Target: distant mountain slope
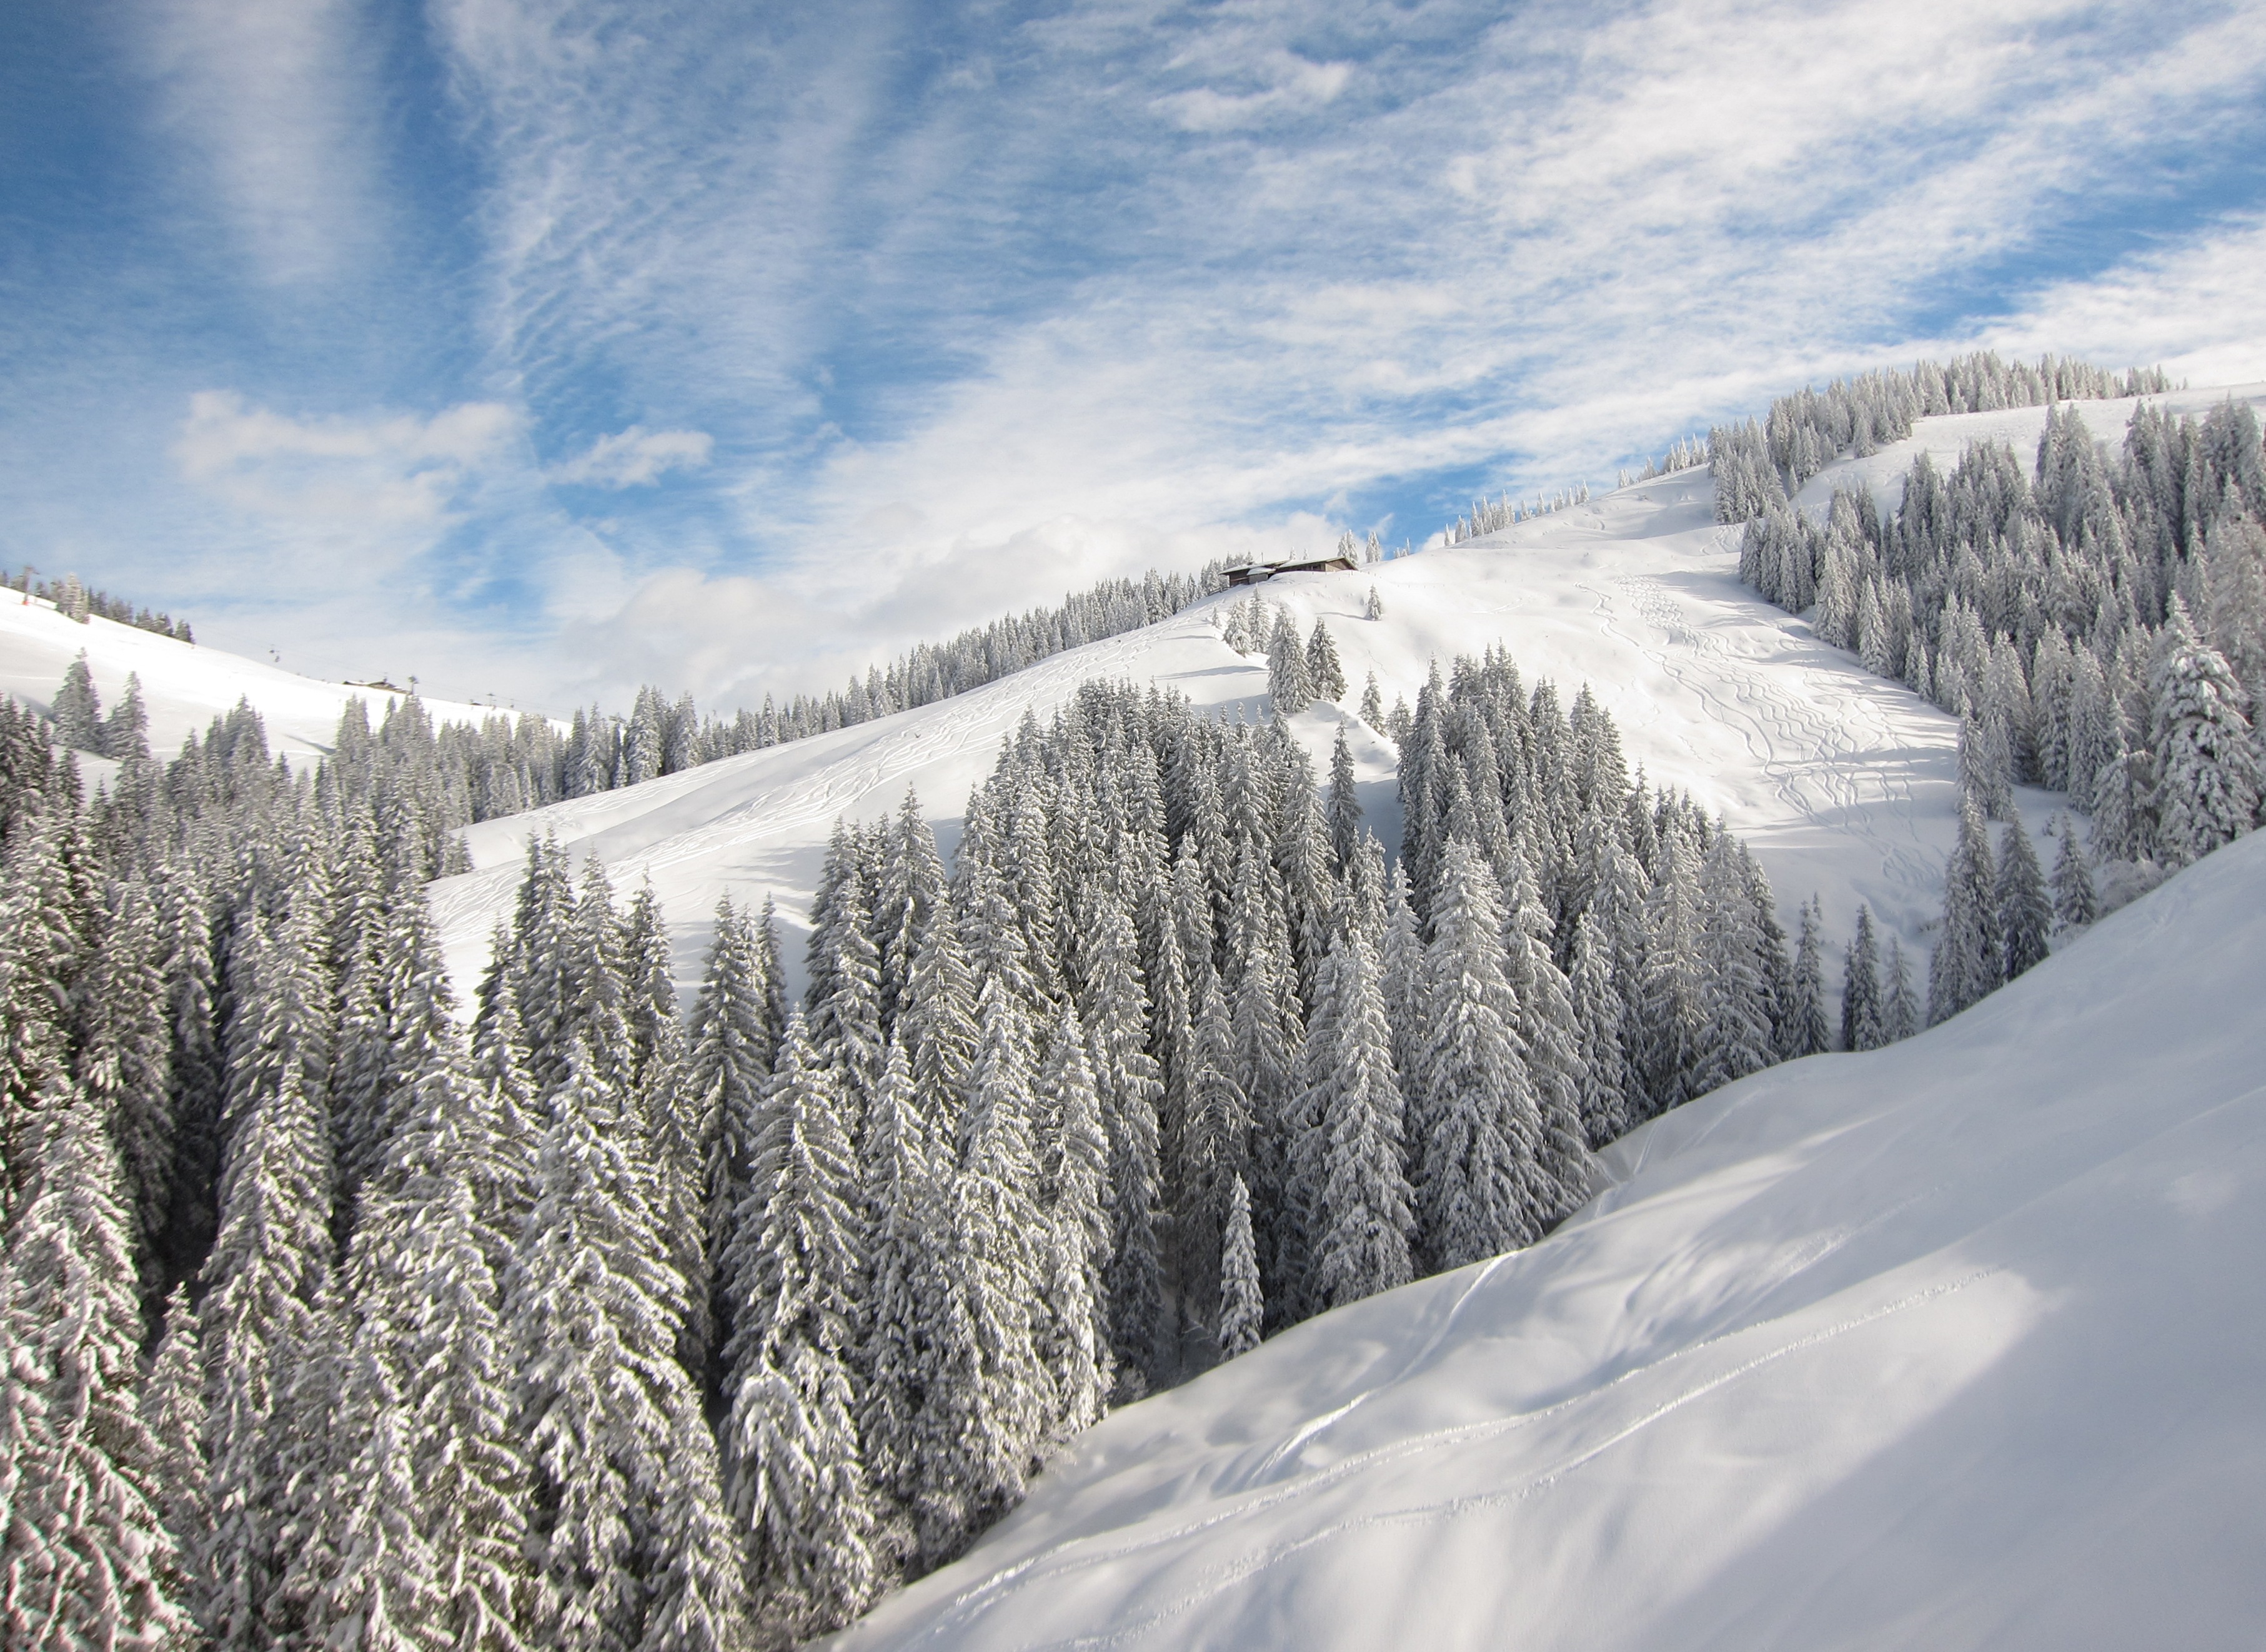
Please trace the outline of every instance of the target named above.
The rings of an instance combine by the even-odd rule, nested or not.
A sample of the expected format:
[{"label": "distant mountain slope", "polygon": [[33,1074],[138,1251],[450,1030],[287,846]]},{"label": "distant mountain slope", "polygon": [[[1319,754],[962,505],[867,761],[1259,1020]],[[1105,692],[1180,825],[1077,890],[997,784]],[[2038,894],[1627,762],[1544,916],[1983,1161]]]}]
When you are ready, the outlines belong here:
[{"label": "distant mountain slope", "polygon": [[1813,1057],[1715,1092],[1627,1137],[1608,1156],[1619,1183],[1540,1246],[1323,1315],[1180,1389],[1117,1413],[1093,1431],[969,1557],[890,1600],[836,1644],[852,1648],[1737,1648],[2253,1647],[2266,1614],[2266,1517],[2255,1490],[2266,1458],[2266,1335],[2255,1275],[2266,1246],[2265,833],[2214,855],[1954,1022],[1875,1055]]},{"label": "distant mountain slope", "polygon": [[[99,617],[77,624],[40,600],[0,592],[0,690],[45,711],[70,663],[83,649],[105,707],[115,704],[129,673],[138,675],[150,716],[150,746],[160,759],[175,755],[189,731],[202,732],[212,720],[247,697],[263,717],[273,749],[293,757],[316,757],[329,749],[347,699],[359,695],[369,706],[373,723],[384,714],[387,692],[313,680],[206,645],[193,644]],[[425,705],[437,722],[477,722],[493,708],[428,699]]]},{"label": "distant mountain slope", "polygon": [[[1809,515],[1822,520],[1836,488],[1867,483],[1881,509],[1892,509],[1901,504],[1904,481],[1918,455],[1926,451],[1940,471],[1948,473],[1970,444],[1996,440],[2010,446],[2028,472],[2035,466],[2038,442],[2048,411],[2044,406],[1943,416],[1917,421],[1911,436],[1886,445],[1871,456],[1838,460],[1804,484],[1795,500]],[[2266,408],[2266,383],[2182,389],[2151,397],[2070,402],[2097,441],[2120,446],[2136,408],[2144,401],[2172,414],[2201,416],[2228,398]]]},{"label": "distant mountain slope", "polygon": [[[1567,700],[1586,681],[1619,724],[1632,763],[1725,814],[1760,856],[1786,908],[1821,891],[1835,928],[1849,926],[1862,899],[1913,941],[1938,906],[1941,864],[1954,832],[1955,725],[1896,685],[1878,680],[1736,582],[1736,531],[1715,527],[1706,470],[1653,480],[1466,544],[1347,573],[1290,576],[1259,588],[1308,626],[1327,618],[1356,704],[1368,671],[1378,673],[1385,704],[1415,695],[1431,662],[1506,644],[1529,681],[1554,679]],[[716,897],[776,895],[791,922],[804,910],[833,819],[877,817],[914,785],[950,843],[953,818],[1027,710],[1044,718],[1082,682],[1097,677],[1159,682],[1204,706],[1263,713],[1265,658],[1237,656],[1210,623],[1214,611],[1246,595],[1225,592],[1170,621],[1063,654],[965,695],[830,734],[471,829],[475,873],[435,886],[436,908],[460,982],[484,962],[490,924],[507,909],[525,842],[552,831],[576,851],[601,854],[621,879],[652,877],[669,916],[681,982],[695,978]],[[1392,746],[1354,724],[1371,821],[1391,845],[1398,840]],[[1323,771],[1340,714],[1322,706],[1298,723]],[[1372,582],[1385,608],[1379,622],[1360,617]],[[2025,800],[2033,827],[2045,824],[2044,799]]]}]

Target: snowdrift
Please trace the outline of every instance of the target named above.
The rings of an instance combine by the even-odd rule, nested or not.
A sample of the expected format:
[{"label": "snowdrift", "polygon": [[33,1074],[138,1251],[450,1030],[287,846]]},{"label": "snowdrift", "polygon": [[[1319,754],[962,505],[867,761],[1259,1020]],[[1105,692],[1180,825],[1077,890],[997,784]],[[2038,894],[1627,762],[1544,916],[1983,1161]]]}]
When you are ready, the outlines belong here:
[{"label": "snowdrift", "polygon": [[1185,1387],[1121,1411],[1089,1433],[969,1556],[892,1599],[835,1644],[852,1649],[1124,1648],[1694,1648],[2255,1646],[2266,1617],[2266,1511],[2255,1492],[2266,1464],[2266,1331],[2258,1282],[2266,1232],[2266,834],[2212,855],[1951,1023],[1877,1054],[1815,1057],[1729,1087],[1641,1130],[1612,1150],[1615,1185],[1539,1246],[1313,1320]]}]

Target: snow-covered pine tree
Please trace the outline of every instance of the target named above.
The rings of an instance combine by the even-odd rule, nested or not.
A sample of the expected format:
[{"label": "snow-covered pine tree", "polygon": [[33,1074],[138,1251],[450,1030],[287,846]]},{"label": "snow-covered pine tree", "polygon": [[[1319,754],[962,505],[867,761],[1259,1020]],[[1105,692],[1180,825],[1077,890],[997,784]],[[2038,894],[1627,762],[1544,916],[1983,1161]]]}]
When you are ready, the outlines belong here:
[{"label": "snow-covered pine tree", "polygon": [[1557,1189],[1557,1199],[1541,1218],[1541,1226],[1551,1226],[1587,1200],[1597,1174],[1589,1153],[1583,1116],[1583,1066],[1571,988],[1554,961],[1553,918],[1542,905],[1526,855],[1514,848],[1509,852],[1509,877],[1505,888],[1505,977],[1519,1010],[1518,1030],[1526,1051],[1528,1073],[1536,1095],[1542,1132],[1539,1145],[1539,1168]]},{"label": "snow-covered pine tree", "polygon": [[318,1508],[323,1539],[298,1549],[289,1585],[305,1616],[300,1627],[308,1645],[364,1648],[369,1652],[413,1652],[437,1639],[438,1582],[405,1436],[405,1411],[386,1357],[384,1328],[367,1321],[344,1359],[346,1370],[329,1422],[337,1466],[322,1488]]},{"label": "snow-covered pine tree", "polygon": [[1404,1169],[1403,1100],[1392,1063],[1391,1030],[1377,963],[1366,938],[1355,932],[1341,935],[1333,946],[1329,981],[1332,1001],[1325,1019],[1334,1033],[1316,1095],[1308,1102],[1319,1138],[1319,1171],[1315,1182],[1312,1226],[1312,1274],[1308,1293],[1318,1308],[1334,1307],[1406,1283],[1412,1277],[1413,1199]]},{"label": "snow-covered pine tree", "polygon": [[181,1605],[198,1632],[208,1634],[210,1627],[195,1619],[195,1611],[205,1604],[203,1586],[212,1536],[210,1477],[205,1450],[208,1415],[205,1397],[207,1375],[196,1319],[185,1284],[179,1284],[165,1300],[162,1332],[140,1392],[140,1410],[154,1447],[150,1479],[162,1524],[172,1541],[163,1587],[168,1597]]},{"label": "snow-covered pine tree", "polygon": [[220,1130],[225,1071],[215,1023],[219,990],[203,882],[190,870],[166,868],[160,886],[164,940],[163,971],[168,986],[169,1107],[175,1150],[170,1177],[172,1197],[162,1246],[168,1274],[177,1280],[189,1276],[209,1248],[218,1221],[214,1199],[221,1154]]},{"label": "snow-covered pine tree", "polygon": [[1239,1175],[1229,1185],[1220,1257],[1220,1274],[1217,1292],[1220,1304],[1217,1342],[1221,1359],[1232,1359],[1256,1347],[1261,1338],[1265,1310],[1261,1284],[1248,1190]]},{"label": "snow-covered pine tree", "polygon": [[1312,703],[1316,692],[1307,664],[1306,653],[1288,610],[1279,612],[1268,645],[1268,693],[1278,716],[1290,717],[1304,711]]},{"label": "snow-covered pine tree", "polygon": [[161,1453],[136,1401],[141,1326],[131,1248],[131,1219],[120,1197],[116,1154],[92,1097],[56,1073],[42,1087],[42,1105],[9,1144],[11,1175],[20,1177],[24,1198],[8,1233],[0,1300],[12,1382],[28,1389],[29,1408],[40,1423],[24,1446],[9,1440],[10,1507],[0,1517],[0,1632],[11,1647],[155,1646],[189,1626],[180,1604],[166,1597],[174,1561],[155,1481]]},{"label": "snow-covered pine tree", "polygon": [[870,1491],[865,1481],[848,1383],[839,1365],[827,1360],[807,1343],[787,1344],[785,1368],[764,1360],[749,1371],[734,1401],[733,1431],[742,1483],[734,1496],[752,1522],[753,1580],[758,1628],[765,1645],[786,1647],[842,1626],[863,1609],[875,1582]]},{"label": "snow-covered pine tree", "polygon": [[1582,1116],[1589,1146],[1598,1150],[1627,1132],[1631,1123],[1628,1101],[1631,1079],[1621,1034],[1627,1010],[1615,982],[1612,944],[1593,910],[1584,910],[1576,922],[1568,984],[1574,1000],[1575,1023],[1583,1064]]},{"label": "snow-covered pine tree", "polygon": [[756,1172],[764,1143],[771,1051],[764,1009],[763,965],[753,927],[727,894],[718,901],[712,943],[694,1010],[683,1088],[694,1125],[705,1212],[702,1229],[705,1272],[712,1294],[711,1327],[716,1347],[731,1335],[731,1294],[720,1270]]},{"label": "snow-covered pine tree", "polygon": [[631,1105],[579,1037],[566,1053],[566,1076],[550,1096],[536,1193],[505,1289],[503,1322],[515,1371],[515,1398],[535,1488],[530,1539],[545,1601],[538,1632],[546,1645],[601,1652],[639,1643],[657,1548],[651,1515],[673,1477],[691,1471],[671,1458],[685,1443],[675,1424],[680,1408],[696,1402],[674,1350],[684,1288],[654,1225],[648,1173],[635,1162],[638,1139]]},{"label": "snow-covered pine tree", "polygon": [[1034,1088],[1039,1119],[1038,1171],[1043,1204],[1042,1320],[1037,1336],[1039,1355],[1051,1379],[1056,1413],[1051,1427],[1056,1438],[1067,1438],[1100,1419],[1114,1381],[1106,1277],[1112,1225],[1103,1189],[1111,1158],[1088,1050],[1087,1034],[1073,1003],[1064,1002],[1056,1013]]},{"label": "snow-covered pine tree", "polygon": [[221,1648],[262,1645],[268,1603],[289,1557],[276,1550],[294,1373],[322,1330],[317,1305],[327,1296],[331,1255],[331,1150],[319,1095],[309,1080],[324,1054],[316,979],[304,924],[296,913],[277,929],[255,913],[242,930],[230,967],[237,1004],[230,1031],[229,1132],[219,1197],[220,1227],[201,1273],[201,1329],[213,1377],[210,1421],[211,1496],[215,1528],[205,1610],[200,1613]]},{"label": "snow-covered pine tree", "polygon": [[1846,953],[1842,1001],[1842,1048],[1853,1052],[1878,1049],[1884,1042],[1878,942],[1868,905],[1860,905],[1854,933]]},{"label": "snow-covered pine tree", "polygon": [[1318,617],[1307,645],[1306,659],[1309,684],[1315,697],[1334,702],[1343,699],[1348,687],[1334,642],[1323,620]]},{"label": "snow-covered pine tree", "polygon": [[1363,695],[1356,712],[1363,724],[1374,731],[1384,732],[1386,727],[1386,717],[1381,697],[1381,689],[1374,670],[1368,673]]},{"label": "snow-covered pine tree", "polygon": [[2184,604],[2175,594],[2150,676],[2151,747],[2156,760],[2155,838],[2164,863],[2175,870],[2252,829],[2258,818],[2262,796],[2259,752],[2246,712],[2248,696],[2221,655],[2197,636]]},{"label": "snow-covered pine tree", "polygon": [[1330,843],[1336,872],[1341,877],[1347,874],[1363,825],[1355,768],[1344,727],[1341,723],[1333,749],[1330,789],[1327,814]]},{"label": "snow-covered pine tree", "polygon": [[1022,1009],[1004,972],[993,974],[983,987],[976,1016],[984,1031],[977,1059],[961,1171],[953,1182],[950,1274],[973,1360],[952,1360],[937,1375],[932,1405],[946,1449],[930,1488],[947,1494],[966,1521],[959,1532],[932,1534],[927,1541],[932,1553],[953,1551],[987,1520],[1019,1501],[1055,1408],[1049,1376],[1033,1341],[1032,1306],[1041,1285],[1037,1239],[1042,1226],[1034,1196],[1036,1167],[1029,1134],[1033,1107],[1030,1041]]},{"label": "snow-covered pine tree", "polygon": [[[1766,1005],[1759,927],[1736,841],[1719,825],[1702,866],[1701,878],[1704,1016],[1699,1063],[1692,1083],[1695,1093],[1704,1093],[1762,1069],[1779,1059]],[[1795,1021],[1803,1039],[1825,1044],[1817,972],[1817,943],[1809,909],[1804,908],[1802,941],[1795,966]]]},{"label": "snow-covered pine tree", "polygon": [[2040,865],[2017,812],[2003,840],[1994,891],[2003,948],[2003,979],[2009,981],[2044,960],[2050,951],[2054,913]]},{"label": "snow-covered pine tree", "polygon": [[1785,1027],[1785,1037],[1780,1053],[1790,1060],[1831,1049],[1831,1032],[1824,1005],[1822,909],[1815,895],[1802,908],[1793,972],[1795,998]]},{"label": "snow-covered pine tree", "polygon": [[172,1219],[176,1148],[166,982],[160,968],[157,914],[147,887],[137,882],[119,882],[111,890],[109,919],[93,959],[83,1012],[77,1076],[99,1117],[106,1120],[121,1161],[122,1198],[130,1218],[130,1241],[147,1295],[155,1300],[169,1280],[163,1245]]},{"label": "snow-covered pine tree", "polygon": [[415,1487],[422,1537],[429,1547],[438,1626],[450,1645],[475,1652],[509,1652],[539,1616],[527,1539],[530,1480],[513,1415],[509,1353],[498,1313],[499,1290],[467,1172],[473,1154],[458,1137],[443,1132],[438,1141],[444,1173],[418,1179],[405,1202],[431,1200],[415,1210],[416,1237],[401,1259],[408,1264],[389,1310],[406,1395],[405,1449]]},{"label": "snow-covered pine tree", "polygon": [[713,1438],[697,1403],[680,1403],[670,1410],[672,1472],[660,1491],[653,1517],[653,1546],[659,1551],[639,1652],[745,1652],[756,1638],[741,1539],[725,1511]]},{"label": "snow-covered pine tree", "polygon": [[1186,1052],[1193,1047],[1177,928],[1165,909],[1161,873],[1152,883],[1150,915],[1159,964],[1149,979],[1161,989],[1152,1010],[1142,972],[1140,940],[1115,890],[1106,884],[1093,893],[1081,941],[1086,993],[1083,1015],[1110,1158],[1101,1190],[1110,1223],[1106,1243],[1105,1300],[1114,1358],[1122,1379],[1136,1371],[1161,1384],[1173,1363],[1171,1316],[1166,1300],[1159,1116],[1166,1086],[1151,1046]]},{"label": "snow-covered pine tree", "polygon": [[1932,1025],[1948,1019],[2002,985],[2005,959],[2004,942],[1997,912],[1995,862],[1980,806],[1971,795],[1963,802],[1959,836],[1947,863],[1943,928],[1932,957],[1929,976],[1928,1022]]},{"label": "snow-covered pine tree", "polygon": [[1252,1124],[1249,1098],[1236,1080],[1235,1040],[1217,974],[1205,972],[1195,1030],[1194,1065],[1188,1093],[1188,1113],[1183,1153],[1184,1183],[1174,1214],[1174,1249],[1178,1256],[1181,1303],[1200,1320],[1210,1320],[1214,1308],[1207,1285],[1216,1274],[1230,1182],[1240,1179],[1247,1166]]},{"label": "snow-covered pine tree", "polygon": [[1539,1168],[1542,1122],[1517,1028],[1519,1011],[1502,969],[1501,901],[1494,877],[1473,847],[1452,838],[1444,849],[1426,973],[1430,1011],[1422,1060],[1416,1190],[1425,1249],[1434,1266],[1445,1270],[1531,1242],[1541,1232],[1540,1213],[1553,1209],[1560,1193]]},{"label": "snow-covered pine tree", "polygon": [[82,649],[68,667],[52,706],[56,740],[67,748],[96,755],[107,755],[99,695],[93,684],[85,650]]},{"label": "snow-covered pine tree", "polygon": [[1700,894],[1694,853],[1680,822],[1672,821],[1659,842],[1660,870],[1646,899],[1642,972],[1634,997],[1635,1042],[1631,1062],[1643,1082],[1648,1117],[1680,1104],[1692,1095],[1706,1005]]},{"label": "snow-covered pine tree", "polygon": [[1900,938],[1892,933],[1890,939],[1883,983],[1882,1033],[1883,1044],[1894,1043],[1915,1035],[1923,1024],[1919,1005],[1913,986],[1910,964],[1902,949]]},{"label": "snow-covered pine tree", "polygon": [[2050,884],[2058,928],[2073,930],[2088,925],[2098,918],[2098,896],[2091,873],[2088,858],[2073,821],[2065,814],[2061,817],[2058,828],[2059,844]]},{"label": "snow-covered pine tree", "polygon": [[1426,959],[1419,923],[1413,907],[1404,860],[1396,860],[1391,868],[1386,891],[1385,923],[1380,958],[1381,984],[1392,1036],[1392,1062],[1408,1105],[1405,1112],[1407,1139],[1412,1159],[1422,1139],[1418,1127],[1423,1088],[1421,1059],[1429,1039]]},{"label": "snow-covered pine tree", "polygon": [[922,1485],[920,1413],[925,1388],[932,1378],[932,1344],[946,1286],[939,1271],[944,1236],[932,1230],[941,1205],[935,1185],[938,1171],[902,1041],[893,1037],[860,1146],[867,1263],[864,1343],[858,1364],[865,1378],[856,1422],[874,1507],[874,1549],[878,1561],[891,1569],[910,1560],[917,1547],[912,1515]]}]

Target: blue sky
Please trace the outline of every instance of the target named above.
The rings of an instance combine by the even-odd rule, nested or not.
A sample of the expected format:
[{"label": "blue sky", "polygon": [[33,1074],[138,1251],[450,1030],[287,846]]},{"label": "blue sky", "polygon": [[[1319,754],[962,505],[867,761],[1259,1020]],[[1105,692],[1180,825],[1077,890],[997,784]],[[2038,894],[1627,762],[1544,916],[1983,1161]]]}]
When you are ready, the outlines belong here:
[{"label": "blue sky", "polygon": [[2266,15],[2243,5],[1339,4],[765,6],[320,0],[20,0],[0,22],[0,555],[188,615],[202,637],[325,676],[416,673],[435,691],[560,708],[652,680],[723,703],[836,680],[852,664],[1108,574],[1370,530],[1420,544],[1474,494],[1610,481],[1617,466],[1807,380],[1978,345],[2167,364],[2197,383],[2266,378]]}]

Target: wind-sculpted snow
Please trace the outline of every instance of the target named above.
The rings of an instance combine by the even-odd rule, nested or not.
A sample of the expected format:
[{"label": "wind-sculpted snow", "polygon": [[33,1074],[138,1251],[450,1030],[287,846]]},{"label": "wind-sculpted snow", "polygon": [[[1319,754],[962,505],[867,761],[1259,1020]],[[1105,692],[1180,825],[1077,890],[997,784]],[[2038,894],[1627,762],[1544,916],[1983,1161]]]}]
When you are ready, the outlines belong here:
[{"label": "wind-sculpted snow", "polygon": [[[1568,702],[1586,682],[1619,724],[1631,763],[1724,814],[1760,857],[1784,906],[1822,892],[1831,932],[1846,933],[1860,899],[1914,942],[1939,904],[1941,868],[1954,835],[1955,725],[1948,718],[1831,648],[1736,582],[1735,532],[1713,524],[1710,477],[1699,469],[1658,479],[1462,544],[1347,574],[1290,576],[1259,588],[1308,627],[1327,618],[1356,704],[1367,673],[1378,673],[1385,703],[1414,697],[1432,662],[1506,645],[1528,681],[1553,679]],[[460,984],[484,962],[489,928],[508,908],[526,841],[552,832],[577,854],[602,855],[619,881],[652,877],[669,914],[681,983],[694,979],[718,895],[775,896],[790,922],[801,917],[835,818],[871,819],[892,808],[912,784],[950,846],[958,808],[1027,710],[1044,719],[1084,681],[1100,678],[1169,686],[1201,706],[1261,714],[1267,691],[1264,656],[1237,656],[1210,622],[1213,609],[1246,596],[1236,590],[1160,624],[1062,654],[968,695],[826,735],[471,829],[476,873],[435,885],[436,909]],[[1355,748],[1371,823],[1389,844],[1399,838],[1391,745],[1355,722]],[[1341,713],[1324,705],[1299,719],[1301,732],[1322,769]],[[1372,582],[1385,608],[1378,622],[1361,617]],[[2049,807],[2034,797],[2024,812],[2043,827]]]},{"label": "wind-sculpted snow", "polygon": [[837,1643],[844,1651],[1100,1648],[1688,1648],[2253,1646],[2266,1613],[2266,1519],[2255,1490],[2266,1458],[2266,1328],[2256,1311],[2258,1258],[2266,1253],[2265,836],[2216,854],[1950,1023],[1872,1055],[1818,1057],[1764,1073],[1670,1113],[1611,1150],[1616,1184],[1541,1245],[1315,1319],[1181,1389],[1122,1411],[1086,1435],[970,1555],[884,1605]]}]

